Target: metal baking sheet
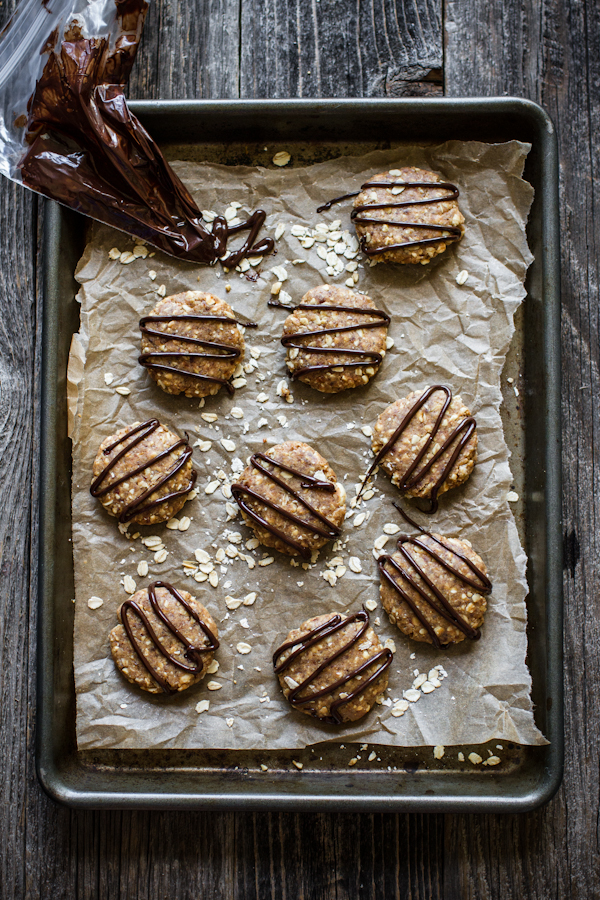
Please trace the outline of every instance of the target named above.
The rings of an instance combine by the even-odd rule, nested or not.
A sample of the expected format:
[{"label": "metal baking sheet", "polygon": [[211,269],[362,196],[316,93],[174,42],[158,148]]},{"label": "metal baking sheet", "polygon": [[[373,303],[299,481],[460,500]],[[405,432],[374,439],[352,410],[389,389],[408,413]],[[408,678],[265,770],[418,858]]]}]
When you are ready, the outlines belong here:
[{"label": "metal baking sheet", "polygon": [[[516,319],[517,331],[506,364],[505,375],[520,376],[524,389],[517,400],[511,390],[505,397],[503,417],[518,494],[517,522],[528,556],[528,662],[532,676],[536,724],[551,742],[546,747],[525,747],[504,742],[501,766],[484,769],[450,759],[434,760],[431,748],[382,747],[368,769],[347,768],[348,753],[335,745],[320,745],[300,751],[77,751],[75,737],[75,698],[72,667],[73,587],[70,493],[71,445],[67,436],[66,367],[71,336],[78,328],[77,286],[72,275],[85,243],[85,219],[55,204],[46,204],[44,239],[44,295],[39,568],[39,619],[37,763],[39,779],[52,798],[74,807],[99,808],[392,811],[528,811],[549,800],[561,783],[563,750],[562,651],[562,550],[560,509],[560,303],[556,140],[552,123],[542,108],[524,99],[198,101],[134,102],[132,108],[171,159],[207,159],[230,164],[266,163],[277,149],[291,149],[298,164],[400,145],[404,141],[480,140],[494,142],[518,139],[533,144],[524,175],[536,189],[527,235],[535,260],[527,274],[527,297]],[[484,757],[486,745],[467,747],[465,755],[475,749]],[[303,771],[296,770],[291,758],[304,762]]]}]

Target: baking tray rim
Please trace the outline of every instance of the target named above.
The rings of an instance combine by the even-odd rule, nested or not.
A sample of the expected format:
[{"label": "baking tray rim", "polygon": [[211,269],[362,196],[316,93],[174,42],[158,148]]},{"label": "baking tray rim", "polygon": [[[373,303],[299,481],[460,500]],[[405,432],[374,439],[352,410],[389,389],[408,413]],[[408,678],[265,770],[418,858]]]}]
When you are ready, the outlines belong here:
[{"label": "baking tray rim", "polygon": [[[562,780],[563,748],[562,645],[562,570],[560,404],[560,285],[558,231],[558,175],[556,135],[549,115],[529,99],[499,98],[276,100],[229,100],[137,101],[130,104],[135,114],[151,122],[165,115],[189,116],[216,115],[238,122],[245,117],[267,116],[272,130],[274,116],[283,114],[291,120],[308,115],[316,119],[359,111],[366,118],[374,112],[428,117],[452,111],[471,114],[513,115],[530,122],[540,143],[540,163],[547,188],[541,197],[541,257],[532,265],[541,267],[541,288],[544,298],[543,318],[544,368],[547,378],[543,418],[547,430],[544,451],[546,523],[545,549],[546,603],[551,615],[547,615],[546,644],[548,653],[547,672],[553,703],[547,714],[547,733],[551,741],[545,765],[535,786],[504,797],[501,790],[474,795],[429,795],[407,792],[390,796],[365,792],[350,795],[347,785],[336,793],[324,793],[318,784],[315,792],[285,792],[283,780],[274,790],[249,790],[239,783],[235,790],[177,792],[161,790],[94,790],[92,777],[78,761],[67,771],[56,754],[54,678],[57,663],[52,603],[55,577],[53,561],[57,465],[53,436],[57,430],[58,414],[55,402],[59,374],[56,356],[60,329],[49,300],[56,297],[58,273],[57,243],[60,239],[61,208],[47,203],[44,241],[41,421],[40,504],[38,653],[36,761],[38,777],[46,792],[61,804],[83,808],[227,809],[250,810],[260,809],[330,811],[508,812],[529,811],[549,801]],[[343,783],[340,770],[331,779]]]}]

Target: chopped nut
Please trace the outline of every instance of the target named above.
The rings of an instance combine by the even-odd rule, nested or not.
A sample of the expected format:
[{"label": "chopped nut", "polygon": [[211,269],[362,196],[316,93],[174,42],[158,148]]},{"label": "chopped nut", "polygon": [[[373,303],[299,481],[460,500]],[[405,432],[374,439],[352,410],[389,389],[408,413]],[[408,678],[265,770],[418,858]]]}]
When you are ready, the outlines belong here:
[{"label": "chopped nut", "polygon": [[369,611],[373,611],[377,609],[378,603],[374,600],[370,599],[366,601],[365,602],[365,606]]},{"label": "chopped nut", "polygon": [[226,718],[226,723],[227,727],[231,728],[232,727],[234,723],[234,719],[232,718]]}]

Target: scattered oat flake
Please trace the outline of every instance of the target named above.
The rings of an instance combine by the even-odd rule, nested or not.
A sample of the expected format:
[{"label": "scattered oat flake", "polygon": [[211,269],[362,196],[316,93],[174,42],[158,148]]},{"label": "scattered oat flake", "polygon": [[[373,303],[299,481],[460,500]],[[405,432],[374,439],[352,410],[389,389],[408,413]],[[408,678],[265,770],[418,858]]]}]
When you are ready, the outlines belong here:
[{"label": "scattered oat flake", "polygon": [[205,421],[209,423],[213,423],[217,421],[218,417],[219,416],[215,413],[201,413],[201,418]]},{"label": "scattered oat flake", "polygon": [[353,766],[357,764],[358,760],[356,757],[354,757],[348,761],[348,766]]},{"label": "scattered oat flake", "polygon": [[260,769],[264,772],[268,771],[268,767],[264,764],[261,764],[260,767]]},{"label": "scattered oat flake", "polygon": [[156,289],[156,293],[163,298],[166,294],[166,286],[163,284]]},{"label": "scattered oat flake", "polygon": [[394,347],[395,343],[394,339],[392,337],[388,336],[387,338],[386,336],[386,349],[390,349]]},{"label": "scattered oat flake", "polygon": [[236,448],[236,444],[232,440],[223,438],[220,442],[224,449],[229,452],[234,452]]},{"label": "scattered oat flake", "polygon": [[253,605],[255,601],[257,596],[257,592],[251,592],[244,597],[243,604],[247,606]]},{"label": "scattered oat flake", "polygon": [[481,764],[483,760],[481,756],[475,752],[471,752],[468,756],[469,761],[474,765],[476,765]]},{"label": "scattered oat flake", "polygon": [[433,755],[435,759],[442,759],[445,753],[445,747],[442,745],[436,745],[433,749]]},{"label": "scattered oat flake", "polygon": [[112,382],[114,378],[114,377],[113,373],[109,372],[105,372],[107,373],[104,373],[104,380],[106,385],[109,387]]},{"label": "scattered oat flake", "polygon": [[234,719],[229,717],[225,719],[227,727],[231,728],[232,727],[234,723]]},{"label": "scattered oat flake", "polygon": [[416,702],[420,699],[421,693],[417,690],[412,688],[403,692],[403,696],[405,700],[407,700],[412,703]]},{"label": "scattered oat flake", "polygon": [[129,575],[125,575],[123,581],[123,586],[125,591],[129,594],[135,593],[136,589],[136,583],[133,578]]},{"label": "scattered oat flake", "polygon": [[252,649],[251,645],[245,642],[238,642],[236,646],[236,651],[242,655],[246,655],[250,653]]},{"label": "scattered oat flake", "polygon": [[292,760],[292,762],[296,768],[300,770],[303,769],[303,763],[300,762],[295,760]]},{"label": "scattered oat flake", "polygon": [[129,264],[134,261],[136,257],[135,257],[133,253],[129,251],[123,251],[120,255],[120,262],[123,264]]},{"label": "scattered oat flake", "polygon": [[494,756],[489,757],[484,763],[484,765],[490,766],[494,766],[500,764],[501,760],[498,756]]},{"label": "scattered oat flake", "polygon": [[361,427],[361,430],[364,435],[368,437],[372,436],[372,430],[371,426],[367,425]]},{"label": "scattered oat flake", "polygon": [[148,273],[149,278],[153,281],[156,279],[157,275],[156,271],[152,270],[151,269]]},{"label": "scattered oat flake", "polygon": [[460,750],[458,753],[458,760],[462,762],[465,758],[463,753]]},{"label": "scattered oat flake", "polygon": [[461,270],[456,277],[456,283],[459,285],[463,285],[468,280],[469,274],[467,270]]},{"label": "scattered oat flake", "polygon": [[206,550],[200,549],[195,549],[194,553],[196,560],[200,563],[206,563],[210,562],[210,556]]},{"label": "scattered oat flake", "polygon": [[97,609],[102,606],[104,601],[101,597],[93,596],[88,599],[87,604],[89,608],[93,610]]},{"label": "scattered oat flake", "polygon": [[143,560],[138,563],[137,572],[140,577],[146,577],[148,574],[149,568],[147,560]]},{"label": "scattered oat flake", "polygon": [[519,496],[517,492],[513,491],[509,491],[506,498],[508,502],[515,502],[519,500]]},{"label": "scattered oat flake", "polygon": [[204,490],[205,494],[210,495],[216,491],[220,484],[219,480],[214,480],[207,485]]},{"label": "scattered oat flake", "polygon": [[166,524],[166,528],[170,530],[178,530],[179,526],[179,521],[180,520],[175,517],[174,517],[169,520],[168,520]]},{"label": "scattered oat flake", "polygon": [[421,687],[422,693],[426,694],[430,693],[435,690],[435,685],[430,682],[431,681],[425,680],[427,681],[424,681]]},{"label": "scattered oat flake", "polygon": [[207,685],[207,689],[210,691],[214,691],[219,690],[222,688],[222,684],[218,682],[214,681],[209,681]]},{"label": "scattered oat flake", "polygon": [[366,518],[366,513],[363,512],[356,515],[353,520],[353,525],[354,527],[358,527],[363,524]]},{"label": "scattered oat flake", "polygon": [[351,556],[348,561],[348,565],[352,572],[357,573],[357,574],[362,572],[362,568],[361,563],[359,558],[355,556]]},{"label": "scattered oat flake", "polygon": [[179,520],[178,531],[182,532],[186,531],[190,527],[191,521],[190,517],[184,516]]},{"label": "scattered oat flake", "polygon": [[279,240],[283,235],[286,227],[285,224],[281,222],[277,224],[274,234],[275,240]]},{"label": "scattered oat flake", "polygon": [[209,584],[214,588],[218,587],[219,580],[217,572],[213,571],[208,575]]},{"label": "scattered oat flake", "polygon": [[124,386],[119,386],[115,388],[116,393],[117,393],[123,396],[128,396],[131,392],[131,391],[128,387]]},{"label": "scattered oat flake", "polygon": [[120,258],[121,254],[121,252],[118,248],[114,247],[108,253],[108,255],[111,260],[115,260]]},{"label": "scattered oat flake", "polygon": [[270,556],[263,559],[258,562],[258,566],[264,567],[269,565],[273,563],[274,562],[274,558]]},{"label": "scattered oat flake", "polygon": [[163,548],[155,552],[154,557],[155,562],[160,564],[166,561],[168,555],[168,551],[164,548]]},{"label": "scattered oat flake", "polygon": [[396,652],[396,645],[393,639],[389,638],[385,641],[384,646],[385,648],[391,650],[393,654],[394,653]]},{"label": "scattered oat flake", "polygon": [[206,670],[207,674],[215,674],[218,670],[220,666],[219,662],[216,660],[212,660]]},{"label": "scattered oat flake", "polygon": [[234,418],[238,419],[242,419],[244,417],[244,413],[242,409],[238,407],[233,407],[231,410],[231,414]]},{"label": "scattered oat flake", "polygon": [[211,449],[212,445],[212,441],[203,441],[199,440],[195,446],[198,446],[201,452],[207,452]]},{"label": "scattered oat flake", "polygon": [[210,705],[210,701],[205,699],[200,701],[196,704],[195,709],[198,714],[208,711]]},{"label": "scattered oat flake", "polygon": [[225,602],[228,609],[233,610],[237,609],[238,607],[242,605],[242,600],[233,597],[229,595],[225,597]]},{"label": "scattered oat flake", "polygon": [[279,151],[273,156],[272,160],[273,164],[279,167],[285,166],[291,161],[291,156],[289,152],[285,151]]}]

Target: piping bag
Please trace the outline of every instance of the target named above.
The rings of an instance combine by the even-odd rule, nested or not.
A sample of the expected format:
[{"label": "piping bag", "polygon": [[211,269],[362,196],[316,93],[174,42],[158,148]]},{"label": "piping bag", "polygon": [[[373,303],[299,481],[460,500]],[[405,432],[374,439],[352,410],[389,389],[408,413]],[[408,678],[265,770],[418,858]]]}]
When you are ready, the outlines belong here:
[{"label": "piping bag", "polygon": [[[208,226],[189,192],[168,164],[154,141],[128,107],[123,91],[134,62],[148,6],[147,0],[24,0],[0,35],[0,172],[12,180],[62,204],[149,243],[168,254],[200,264],[236,265],[243,256],[270,253],[274,246],[270,237],[254,243],[266,216],[260,209],[232,227],[219,215]],[[227,254],[227,236],[240,231],[249,231],[242,246]]]}]

